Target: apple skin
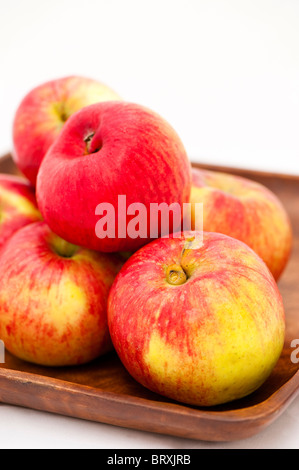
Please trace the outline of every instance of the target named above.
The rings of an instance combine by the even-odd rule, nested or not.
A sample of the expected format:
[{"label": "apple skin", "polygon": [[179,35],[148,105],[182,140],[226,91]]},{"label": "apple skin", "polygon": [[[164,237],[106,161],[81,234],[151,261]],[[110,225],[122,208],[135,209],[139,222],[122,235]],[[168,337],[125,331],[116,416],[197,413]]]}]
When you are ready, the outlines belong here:
[{"label": "apple skin", "polygon": [[21,229],[13,235],[3,248],[0,259],[0,274],[1,278],[0,297],[0,338],[4,341],[6,349],[20,359],[46,366],[68,366],[86,363],[111,350],[112,346],[107,324],[107,300],[109,290],[116,275],[123,263],[122,259],[116,255],[97,253],[71,245],[60,238],[49,229],[45,222],[38,222]]},{"label": "apple skin", "polygon": [[118,94],[111,89],[106,85],[93,79],[79,76],[69,76],[45,82],[34,88],[24,97],[16,111],[13,124],[13,157],[16,164],[20,170],[35,187],[39,167],[47,151],[58,135],[67,119],[74,113],[83,107],[101,101],[121,99]]},{"label": "apple skin", "polygon": [[[108,306],[108,323],[111,337],[116,351],[124,366],[134,379],[152,391],[180,402],[200,406],[210,406],[225,403],[246,396],[261,386],[273,369],[282,351],[285,332],[285,315],[281,296],[274,278],[263,261],[245,243],[222,234],[204,232],[202,247],[190,249],[190,240],[198,238],[198,232],[182,232],[181,238],[161,238],[150,243],[131,256],[119,272],[109,293]],[[186,277],[181,280],[181,273]]]},{"label": "apple skin", "polygon": [[[210,232],[219,232],[240,240],[247,244],[264,260],[277,282],[288,263],[292,247],[292,227],[287,213],[281,202],[274,193],[264,186],[258,183],[246,178],[216,171],[202,170],[192,168],[192,174],[191,203],[203,203],[203,230]],[[194,216],[191,229],[196,230]]]},{"label": "apple skin", "polygon": [[[147,225],[148,229],[144,237],[133,238],[126,233],[123,238],[119,235],[118,217],[124,217],[130,204],[142,203],[149,218],[151,203],[178,203],[181,209],[184,202],[189,202],[191,187],[191,166],[184,147],[178,135],[167,121],[151,110],[141,105],[119,101],[110,101],[85,107],[70,117],[41,164],[37,180],[37,195],[38,205],[45,220],[52,230],[66,240],[77,245],[104,252],[135,251],[150,240],[149,219]],[[97,206],[102,203],[110,204],[115,212],[115,237],[98,238],[95,230],[97,223],[101,218],[95,212]],[[118,196],[126,196],[126,207],[124,212],[118,210]],[[135,214],[127,217],[125,227],[135,218]]]},{"label": "apple skin", "polygon": [[37,207],[34,188],[22,177],[4,174],[0,174],[0,249],[11,236],[19,229],[31,223],[40,221],[42,217]]}]

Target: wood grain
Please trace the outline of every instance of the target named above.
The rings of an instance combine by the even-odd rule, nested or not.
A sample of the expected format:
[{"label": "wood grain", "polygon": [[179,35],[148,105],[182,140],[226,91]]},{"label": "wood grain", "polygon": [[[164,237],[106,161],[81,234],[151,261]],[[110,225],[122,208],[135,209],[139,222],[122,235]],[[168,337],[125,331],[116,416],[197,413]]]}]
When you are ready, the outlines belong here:
[{"label": "wood grain", "polygon": [[[38,366],[19,360],[6,351],[5,364],[0,364],[0,398],[1,402],[93,421],[146,431],[208,441],[229,441],[245,438],[257,433],[277,418],[294,398],[299,391],[299,364],[292,363],[290,356],[292,351],[290,343],[294,339],[299,337],[298,307],[299,303],[299,213],[299,176],[281,175],[202,164],[193,166],[241,175],[262,183],[273,191],[279,197],[289,213],[294,233],[294,242],[292,254],[288,265],[278,285],[283,297],[286,314],[286,337],[283,352],[271,376],[258,390],[247,397],[227,404],[207,409],[180,404],[162,397],[147,390],[132,379],[122,365],[115,353],[110,353],[103,357],[84,366],[56,368],[49,368]],[[9,154],[0,160],[0,173],[18,174]]]}]

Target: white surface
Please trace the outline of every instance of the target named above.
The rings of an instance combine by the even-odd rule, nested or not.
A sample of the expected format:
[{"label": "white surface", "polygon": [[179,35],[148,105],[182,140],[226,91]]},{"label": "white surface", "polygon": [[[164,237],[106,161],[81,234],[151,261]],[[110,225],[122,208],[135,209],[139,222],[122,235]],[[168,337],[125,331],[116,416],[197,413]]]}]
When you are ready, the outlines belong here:
[{"label": "white surface", "polygon": [[35,449],[42,448],[59,449],[63,448],[98,449],[278,449],[299,449],[299,398],[290,405],[280,417],[264,430],[252,437],[237,441],[222,443],[208,442],[184,439],[120,428],[113,426],[70,418],[37,411],[4,405],[0,405],[0,443],[2,449]]},{"label": "white surface", "polygon": [[[191,159],[219,164],[299,174],[299,2],[295,0],[142,0],[50,0],[11,0],[0,4],[0,52],[1,62],[0,85],[0,154],[11,149],[11,125],[15,110],[23,96],[33,87],[46,80],[70,74],[78,74],[97,78],[114,88],[124,99],[146,105],[158,112],[170,122],[180,135]],[[299,448],[299,399],[296,400],[277,421],[257,436],[244,441],[221,445],[186,441],[143,433],[1,405],[0,410],[0,448],[33,447],[186,448],[190,447]]]}]

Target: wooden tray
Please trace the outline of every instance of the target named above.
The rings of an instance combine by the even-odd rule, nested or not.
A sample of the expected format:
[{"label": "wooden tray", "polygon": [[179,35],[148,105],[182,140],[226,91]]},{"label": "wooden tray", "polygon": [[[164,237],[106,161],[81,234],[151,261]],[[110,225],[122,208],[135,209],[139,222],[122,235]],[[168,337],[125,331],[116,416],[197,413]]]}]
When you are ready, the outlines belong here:
[{"label": "wooden tray", "polygon": [[[0,401],[6,403],[83,419],[151,432],[207,441],[230,441],[245,438],[255,434],[275,420],[285,409],[298,393],[299,387],[299,364],[293,364],[290,357],[292,350],[290,344],[292,340],[299,337],[299,314],[297,310],[299,303],[299,176],[281,175],[205,165],[199,165],[205,168],[242,175],[260,182],[268,187],[277,194],[285,206],[290,216],[294,233],[294,244],[291,259],[279,283],[286,310],[286,339],[283,352],[273,373],[260,389],[243,399],[224,405],[208,409],[179,404],[148,391],[132,379],[122,365],[114,352],[85,366],[62,368],[47,368],[33,365],[17,359],[6,352],[6,362],[0,366]],[[8,154],[0,162],[0,173],[18,173]]]}]

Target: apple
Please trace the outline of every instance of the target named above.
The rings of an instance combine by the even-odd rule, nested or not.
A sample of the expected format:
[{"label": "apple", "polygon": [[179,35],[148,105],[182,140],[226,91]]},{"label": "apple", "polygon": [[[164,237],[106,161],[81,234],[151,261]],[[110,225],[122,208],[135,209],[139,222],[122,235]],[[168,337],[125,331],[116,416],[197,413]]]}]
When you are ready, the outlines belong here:
[{"label": "apple", "polygon": [[[189,202],[191,187],[191,166],[184,147],[178,135],[169,123],[154,111],[140,105],[123,101],[111,101],[99,103],[83,108],[69,118],[58,137],[47,153],[40,167],[37,180],[37,198],[39,207],[45,220],[52,230],[64,239],[77,245],[104,252],[133,252],[152,238],[156,238],[161,234],[157,222],[157,235],[152,237],[152,227],[150,222],[151,204],[176,204],[181,209],[184,202]],[[131,234],[129,229],[137,223],[138,210],[128,210],[137,204],[143,210],[139,221],[143,231]],[[100,231],[96,228],[107,218]],[[170,221],[170,232],[173,231],[173,221]],[[107,208],[108,214],[99,206]],[[110,227],[106,232],[106,225]]]},{"label": "apple", "polygon": [[[247,178],[215,171],[202,170],[193,168],[192,175],[191,204],[198,203],[203,203],[203,227],[205,231],[222,233],[238,239],[249,245],[265,262],[276,280],[279,279],[287,264],[292,249],[292,230],[290,221],[287,213],[281,202],[275,194],[264,186]],[[191,229],[197,229],[193,219]]]},{"label": "apple", "polygon": [[112,283],[124,260],[117,255],[98,253],[69,244],[52,232],[43,220],[29,225],[21,229],[10,238],[3,248],[0,259],[0,337],[3,341],[7,350],[20,359],[46,366],[67,366],[83,364],[90,361],[112,349],[107,323],[107,296]]},{"label": "apple", "polygon": [[109,294],[108,303],[108,325],[113,345],[124,366],[134,379],[145,387],[159,394],[183,403],[199,406],[209,406],[221,404],[244,397],[260,387],[272,371],[281,353],[284,342],[285,328],[285,317],[282,299],[275,280],[266,265],[256,253],[243,242],[223,234],[203,232],[202,244],[198,243],[200,233],[196,231],[181,232],[180,237],[164,237],[153,241],[140,249],[129,258],[116,277]]},{"label": "apple", "polygon": [[96,80],[85,77],[77,76],[68,76],[61,78],[52,80],[44,83],[34,88],[24,97],[16,111],[13,124],[13,157],[16,164],[22,173],[35,185],[38,169],[47,151],[56,138],[59,134],[64,124],[71,115],[83,107],[101,101],[120,99],[119,95],[106,85]]},{"label": "apple", "polygon": [[22,177],[5,174],[0,174],[0,249],[11,236],[19,229],[31,223],[41,220],[41,215],[37,207],[34,188]]}]

